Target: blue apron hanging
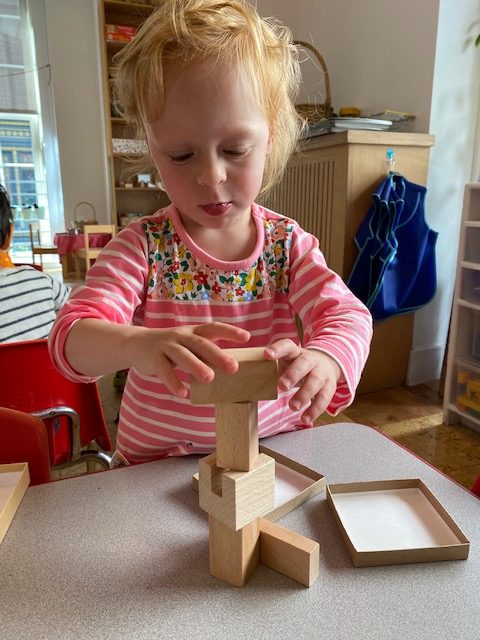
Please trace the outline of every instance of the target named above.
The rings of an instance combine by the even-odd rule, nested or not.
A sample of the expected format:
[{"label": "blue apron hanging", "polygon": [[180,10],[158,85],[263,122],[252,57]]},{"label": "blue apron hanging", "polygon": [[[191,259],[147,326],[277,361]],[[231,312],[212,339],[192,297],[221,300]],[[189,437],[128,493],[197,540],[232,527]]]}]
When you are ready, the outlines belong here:
[{"label": "blue apron hanging", "polygon": [[402,176],[391,173],[379,186],[372,196],[373,202],[355,237],[355,243],[360,251],[346,284],[363,301],[370,310],[375,321],[382,320],[391,316],[416,310],[430,301],[436,290],[435,246],[438,234],[429,228],[425,221],[424,206],[426,188],[409,182]]}]

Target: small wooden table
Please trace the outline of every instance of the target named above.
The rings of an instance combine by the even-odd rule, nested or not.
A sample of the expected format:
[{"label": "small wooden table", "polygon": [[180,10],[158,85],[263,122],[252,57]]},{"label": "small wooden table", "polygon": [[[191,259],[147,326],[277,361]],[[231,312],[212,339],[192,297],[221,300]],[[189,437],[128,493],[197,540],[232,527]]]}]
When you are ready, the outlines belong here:
[{"label": "small wooden table", "polygon": [[192,475],[198,467],[198,456],[177,457],[29,488],[0,547],[0,637],[22,640],[159,639],[211,638],[293,640],[304,638],[331,640],[386,640],[477,639],[480,627],[480,500],[408,451],[367,426],[339,423],[268,438],[261,443],[325,475],[327,484],[378,479],[421,478],[435,494],[472,543],[468,560],[360,568],[354,567],[323,492],[282,518],[278,523],[320,542],[320,578],[308,589],[261,565],[243,589],[231,588],[208,574],[208,521],[192,488]]},{"label": "small wooden table", "polygon": [[[62,233],[56,233],[54,237],[54,243],[57,248],[62,267],[63,279],[68,281],[76,277],[75,264],[73,258],[73,253],[76,249],[83,248],[85,242],[83,234],[71,234],[64,232]],[[104,247],[111,238],[111,234],[105,233],[100,233],[96,234],[89,234],[89,247]]]}]

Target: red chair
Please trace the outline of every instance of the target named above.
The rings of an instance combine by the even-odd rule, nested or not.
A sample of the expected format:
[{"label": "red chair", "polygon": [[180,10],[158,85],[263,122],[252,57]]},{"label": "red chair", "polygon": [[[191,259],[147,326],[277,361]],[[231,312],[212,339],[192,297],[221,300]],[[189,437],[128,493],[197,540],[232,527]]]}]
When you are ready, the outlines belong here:
[{"label": "red chair", "polygon": [[[48,352],[47,339],[0,344],[0,369],[2,376],[0,387],[0,406],[18,410],[40,417],[45,423],[48,435],[50,460],[53,467],[65,467],[85,461],[95,461],[105,468],[110,468],[111,457],[105,452],[110,451],[111,446],[96,383],[85,384],[72,382],[61,376],[53,366]],[[89,448],[93,442],[99,447],[100,451]]]},{"label": "red chair", "polygon": [[28,462],[31,485],[46,483],[51,481],[48,435],[44,422],[39,418],[26,413],[6,408],[0,407],[0,464],[7,464],[21,462]]},{"label": "red chair", "polygon": [[480,498],[480,474],[475,481],[472,487],[471,491]]}]

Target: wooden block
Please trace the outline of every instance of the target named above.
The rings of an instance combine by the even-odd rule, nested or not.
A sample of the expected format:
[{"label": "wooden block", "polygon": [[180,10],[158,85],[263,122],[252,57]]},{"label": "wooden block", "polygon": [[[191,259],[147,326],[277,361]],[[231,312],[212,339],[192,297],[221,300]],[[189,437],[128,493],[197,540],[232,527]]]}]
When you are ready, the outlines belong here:
[{"label": "wooden block", "polygon": [[318,543],[301,535],[260,517],[260,562],[280,573],[281,573],[306,586],[311,586],[318,576],[319,572],[319,547]]},{"label": "wooden block", "polygon": [[[275,459],[276,489],[275,507],[261,517],[272,521],[277,521],[312,497],[325,490],[325,479],[323,475],[261,444],[258,451]],[[199,492],[198,472],[192,476],[192,485],[195,492]],[[297,478],[297,473],[302,479],[299,485]]]},{"label": "wooden block", "polygon": [[209,514],[209,548],[210,574],[236,587],[242,587],[259,563],[260,550],[259,531],[259,519],[254,520],[237,531],[232,530],[213,516]]},{"label": "wooden block", "polygon": [[277,361],[269,361],[264,359],[264,348],[245,348],[241,349],[228,349],[224,351],[239,361],[239,370],[234,374],[228,374],[215,368],[215,379],[209,383],[202,383],[194,379],[191,380],[191,403],[196,404],[214,404],[218,402],[242,402],[264,400],[277,398],[277,388],[278,368]]},{"label": "wooden block", "polygon": [[222,403],[216,403],[216,465],[221,468],[245,471],[250,471],[253,467],[259,453],[258,438],[258,408],[256,402]]},{"label": "wooden block", "polygon": [[242,471],[223,470],[216,466],[216,454],[214,453],[200,460],[199,465],[199,503],[201,508],[231,529],[237,531],[247,524],[270,511],[274,507],[275,491],[275,460],[264,454],[259,455],[252,470],[246,472]]}]

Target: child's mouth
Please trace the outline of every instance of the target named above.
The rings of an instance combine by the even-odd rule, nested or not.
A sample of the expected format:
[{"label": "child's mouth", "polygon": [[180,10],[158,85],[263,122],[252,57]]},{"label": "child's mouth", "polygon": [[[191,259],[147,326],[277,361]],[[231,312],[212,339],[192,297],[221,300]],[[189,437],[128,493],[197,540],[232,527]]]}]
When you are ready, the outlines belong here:
[{"label": "child's mouth", "polygon": [[204,211],[209,215],[214,216],[220,216],[226,213],[231,206],[232,202],[222,202],[218,203],[211,203],[204,205],[200,205],[200,208]]}]

